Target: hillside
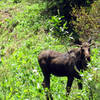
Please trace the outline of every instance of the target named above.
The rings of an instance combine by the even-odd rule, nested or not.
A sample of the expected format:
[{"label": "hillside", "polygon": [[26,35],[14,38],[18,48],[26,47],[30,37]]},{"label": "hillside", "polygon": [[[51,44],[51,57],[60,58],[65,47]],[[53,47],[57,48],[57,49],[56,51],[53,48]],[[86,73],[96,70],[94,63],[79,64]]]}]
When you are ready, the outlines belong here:
[{"label": "hillside", "polygon": [[[3,1],[1,0],[0,3],[0,100],[43,100],[45,99],[45,95],[44,90],[41,84],[43,80],[43,76],[37,60],[38,54],[43,50],[49,49],[61,52],[66,52],[71,49],[73,48],[77,48],[77,45],[75,43],[75,39],[79,39],[81,41],[87,41],[89,37],[92,37],[92,41],[95,45],[91,46],[91,61],[88,65],[89,69],[83,73],[79,73],[83,75],[83,87],[85,87],[81,90],[78,90],[77,85],[77,80],[76,78],[73,84],[71,93],[68,98],[68,100],[99,100],[100,98],[100,44],[100,10],[99,3],[100,5],[100,0],[95,0],[95,2],[91,4],[91,8],[85,7],[81,7],[81,9],[76,9],[74,6],[72,12],[71,10],[71,15],[72,17],[73,13],[76,18],[76,20],[70,20],[69,22],[62,16],[58,13],[58,15],[53,14],[50,8],[47,7],[47,1],[41,0],[38,1],[34,0],[13,0]],[[65,77],[56,77],[52,75],[51,80],[51,91],[55,100],[65,100],[66,84],[67,78]],[[51,9],[54,5],[55,8],[55,2],[52,6]],[[73,30],[71,30],[71,26],[73,26]],[[54,1],[57,2],[56,0]]]}]

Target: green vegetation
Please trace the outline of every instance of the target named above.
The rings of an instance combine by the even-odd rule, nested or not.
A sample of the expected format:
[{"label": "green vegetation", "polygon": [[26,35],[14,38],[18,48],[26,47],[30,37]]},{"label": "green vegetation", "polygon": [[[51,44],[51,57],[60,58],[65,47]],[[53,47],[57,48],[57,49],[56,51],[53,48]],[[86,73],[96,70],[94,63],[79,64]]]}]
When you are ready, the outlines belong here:
[{"label": "green vegetation", "polygon": [[[65,15],[61,15],[59,10],[60,8],[59,4],[60,2],[55,1],[52,5],[53,0],[52,2],[51,2],[47,14],[47,5],[49,5],[47,1],[48,0],[7,0],[1,0],[0,3],[0,100],[43,100],[45,99],[45,95],[44,90],[41,84],[43,80],[43,76],[37,60],[38,55],[42,50],[49,49],[55,50],[61,52],[65,52],[71,49],[76,47],[74,44],[70,46],[74,40],[75,36],[80,40],[85,41],[91,35],[93,39],[93,43],[95,40],[95,46],[91,46],[91,61],[88,65],[89,69],[83,73],[79,73],[83,75],[83,83],[84,87],[83,90],[78,90],[76,82],[78,80],[75,80],[72,89],[71,93],[68,98],[70,98],[67,100],[99,100],[100,98],[100,47],[98,46],[100,43],[100,8],[99,3],[100,5],[100,0],[95,0],[91,7],[83,6],[80,9],[74,6],[72,10],[71,11],[71,15],[76,17],[76,20],[72,20],[68,21],[69,20],[63,19]],[[67,78],[65,77],[56,77],[52,75],[51,82],[51,91],[55,100],[65,100],[65,95]],[[58,10],[57,10],[59,13],[55,15],[52,14],[50,7],[52,8],[55,4],[55,2],[58,4]],[[70,30],[69,32],[69,30],[71,26],[70,25],[74,26],[72,31]],[[85,1],[90,4],[89,0]],[[59,0],[63,2],[65,0]]]}]

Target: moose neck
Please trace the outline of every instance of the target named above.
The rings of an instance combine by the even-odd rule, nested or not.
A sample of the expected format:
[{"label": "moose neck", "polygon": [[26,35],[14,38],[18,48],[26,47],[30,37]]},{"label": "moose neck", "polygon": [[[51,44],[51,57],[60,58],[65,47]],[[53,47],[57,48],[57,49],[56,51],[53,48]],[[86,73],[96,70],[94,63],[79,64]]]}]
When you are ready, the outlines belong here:
[{"label": "moose neck", "polygon": [[87,60],[86,62],[85,57],[83,53],[82,55],[81,48],[79,48],[78,50],[77,48],[76,57],[76,65],[79,71],[80,70],[84,70],[85,69],[87,65]]}]

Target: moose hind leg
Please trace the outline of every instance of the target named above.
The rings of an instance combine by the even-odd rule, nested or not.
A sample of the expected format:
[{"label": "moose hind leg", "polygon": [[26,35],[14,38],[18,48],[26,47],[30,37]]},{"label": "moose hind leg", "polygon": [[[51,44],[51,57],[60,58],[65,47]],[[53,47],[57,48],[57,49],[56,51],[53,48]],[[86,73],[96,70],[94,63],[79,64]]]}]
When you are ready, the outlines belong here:
[{"label": "moose hind leg", "polygon": [[44,78],[42,85],[45,91],[46,95],[46,100],[50,100],[48,99],[51,98],[51,100],[53,100],[52,96],[50,92],[50,74],[46,66],[44,66],[46,67],[42,66],[42,70]]},{"label": "moose hind leg", "polygon": [[[45,91],[46,95],[46,100],[49,100],[49,96],[48,91],[50,87],[50,78],[48,77],[44,77],[44,79],[42,85]],[[47,89],[46,90],[46,88],[47,88]]]},{"label": "moose hind leg", "polygon": [[53,100],[53,98],[50,92],[50,76],[46,77],[48,76],[44,77],[44,80],[42,84],[44,89],[45,89],[46,96],[46,100],[50,100],[48,99],[51,98],[51,100]]},{"label": "moose hind leg", "polygon": [[42,83],[43,88],[48,88],[49,90],[50,86],[50,77],[44,77],[44,79]]}]

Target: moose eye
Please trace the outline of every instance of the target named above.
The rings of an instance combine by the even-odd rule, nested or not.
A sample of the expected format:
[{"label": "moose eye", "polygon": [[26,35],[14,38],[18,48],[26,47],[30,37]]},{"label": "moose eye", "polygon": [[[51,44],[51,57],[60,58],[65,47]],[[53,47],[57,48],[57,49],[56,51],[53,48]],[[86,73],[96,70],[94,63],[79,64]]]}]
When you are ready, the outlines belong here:
[{"label": "moose eye", "polygon": [[84,52],[84,49],[82,49],[82,52]]},{"label": "moose eye", "polygon": [[90,48],[87,50],[90,51]]}]

